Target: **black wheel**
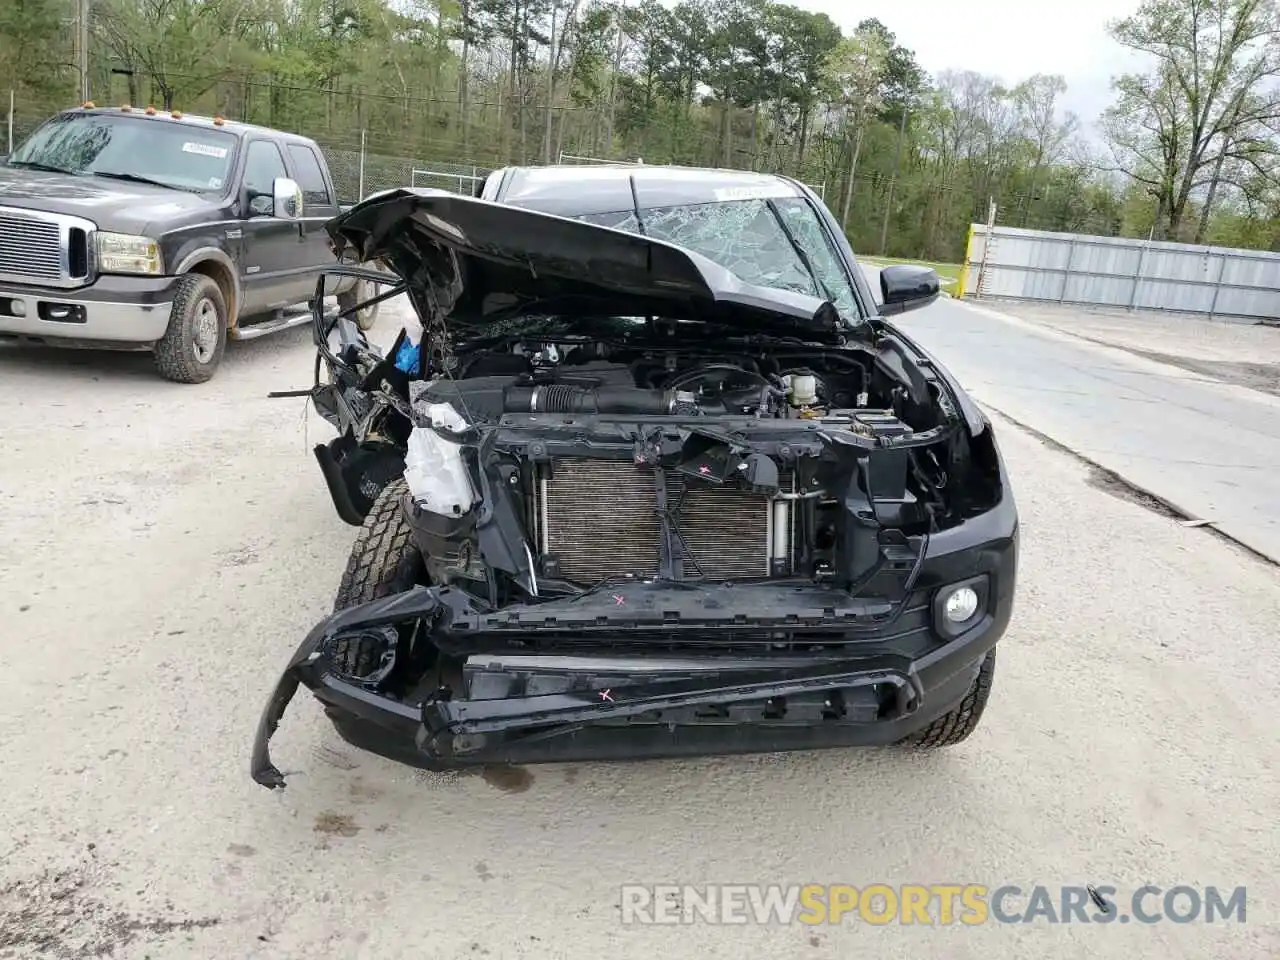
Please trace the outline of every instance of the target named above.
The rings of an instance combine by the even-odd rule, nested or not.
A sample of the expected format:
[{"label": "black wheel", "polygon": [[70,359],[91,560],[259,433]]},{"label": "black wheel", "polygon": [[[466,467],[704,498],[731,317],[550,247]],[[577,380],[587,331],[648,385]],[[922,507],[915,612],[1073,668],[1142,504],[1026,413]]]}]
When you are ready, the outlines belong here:
[{"label": "black wheel", "polygon": [[940,717],[923,729],[899,742],[900,746],[922,749],[930,749],[958,744],[968,738],[978,726],[990,696],[994,680],[996,653],[993,648],[984,658],[976,678],[965,697],[956,708]]},{"label": "black wheel", "polygon": [[[356,538],[336,595],[334,609],[338,611],[403,591],[425,581],[425,567],[421,555],[411,540],[411,533],[400,503],[407,490],[404,478],[397,478],[387,485],[377,497]],[[376,668],[380,658],[380,644],[371,636],[338,641],[334,650],[334,662],[341,672],[351,676],[366,676]]]},{"label": "black wheel", "polygon": [[181,383],[202,383],[211,379],[220,364],[225,348],[228,320],[226,302],[219,287],[211,278],[198,274],[189,274],[180,281],[165,334],[154,346],[155,363],[160,374],[169,380]]}]

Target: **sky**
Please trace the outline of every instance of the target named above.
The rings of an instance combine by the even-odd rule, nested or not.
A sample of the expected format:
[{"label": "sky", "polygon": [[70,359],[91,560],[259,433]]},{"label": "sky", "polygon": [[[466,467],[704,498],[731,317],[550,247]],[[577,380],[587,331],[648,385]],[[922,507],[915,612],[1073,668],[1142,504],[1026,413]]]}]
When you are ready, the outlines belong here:
[{"label": "sky", "polygon": [[798,7],[828,14],[847,34],[864,18],[876,17],[895,34],[899,43],[915,52],[920,66],[932,75],[947,69],[966,69],[997,76],[1010,85],[1037,72],[1063,75],[1068,85],[1062,106],[1078,114],[1088,128],[1111,101],[1110,80],[1113,75],[1140,67],[1106,34],[1106,21],[1127,15],[1138,7],[1138,0],[969,0],[904,0],[899,4],[870,3],[865,0],[790,0]]}]

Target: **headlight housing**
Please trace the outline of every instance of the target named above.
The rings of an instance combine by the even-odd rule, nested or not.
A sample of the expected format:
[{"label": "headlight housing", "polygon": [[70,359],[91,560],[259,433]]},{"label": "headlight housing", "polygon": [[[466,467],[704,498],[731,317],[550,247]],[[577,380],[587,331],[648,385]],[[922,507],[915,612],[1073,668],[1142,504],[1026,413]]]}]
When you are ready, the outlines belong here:
[{"label": "headlight housing", "polygon": [[990,577],[984,574],[947,585],[936,592],[932,604],[932,617],[935,628],[940,635],[948,639],[958,636],[978,624],[988,612],[990,596]]},{"label": "headlight housing", "polygon": [[97,269],[102,273],[157,275],[163,274],[163,265],[158,243],[149,237],[105,232],[98,232],[96,236]]}]

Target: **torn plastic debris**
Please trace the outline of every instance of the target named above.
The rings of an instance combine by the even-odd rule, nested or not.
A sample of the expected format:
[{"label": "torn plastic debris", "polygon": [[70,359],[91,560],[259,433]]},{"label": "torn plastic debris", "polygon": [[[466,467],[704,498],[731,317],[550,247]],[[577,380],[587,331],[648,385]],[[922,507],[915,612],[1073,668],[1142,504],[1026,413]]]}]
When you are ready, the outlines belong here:
[{"label": "torn plastic debris", "polygon": [[410,433],[407,444],[404,477],[415,503],[434,513],[447,516],[462,516],[473,506],[477,497],[461,453],[461,445],[441,434],[438,429],[457,434],[467,430],[467,423],[449,403],[428,404],[424,411],[429,426],[415,426]]},{"label": "torn plastic debris", "polygon": [[394,359],[395,368],[405,373],[412,374],[417,372],[420,359],[420,345],[414,341],[413,334],[406,329],[404,337]]}]

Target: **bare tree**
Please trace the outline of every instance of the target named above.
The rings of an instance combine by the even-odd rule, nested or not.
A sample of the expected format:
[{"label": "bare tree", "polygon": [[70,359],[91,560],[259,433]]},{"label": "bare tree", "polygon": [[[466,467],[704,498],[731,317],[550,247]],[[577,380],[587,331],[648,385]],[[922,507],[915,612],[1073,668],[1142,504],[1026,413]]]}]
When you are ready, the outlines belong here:
[{"label": "bare tree", "polygon": [[880,107],[883,81],[887,69],[889,49],[882,36],[872,30],[861,30],[841,41],[831,53],[828,63],[829,76],[835,93],[833,106],[842,112],[846,137],[850,139],[847,184],[840,221],[847,227],[850,207],[856,184],[856,173],[867,122]]},{"label": "bare tree", "polygon": [[1059,162],[1079,127],[1078,117],[1069,112],[1059,116],[1058,99],[1068,88],[1062,76],[1037,74],[1016,86],[1012,94],[1021,132],[1030,146],[1031,168],[1021,216],[1023,227],[1027,225],[1031,200],[1039,185],[1043,171]]}]

